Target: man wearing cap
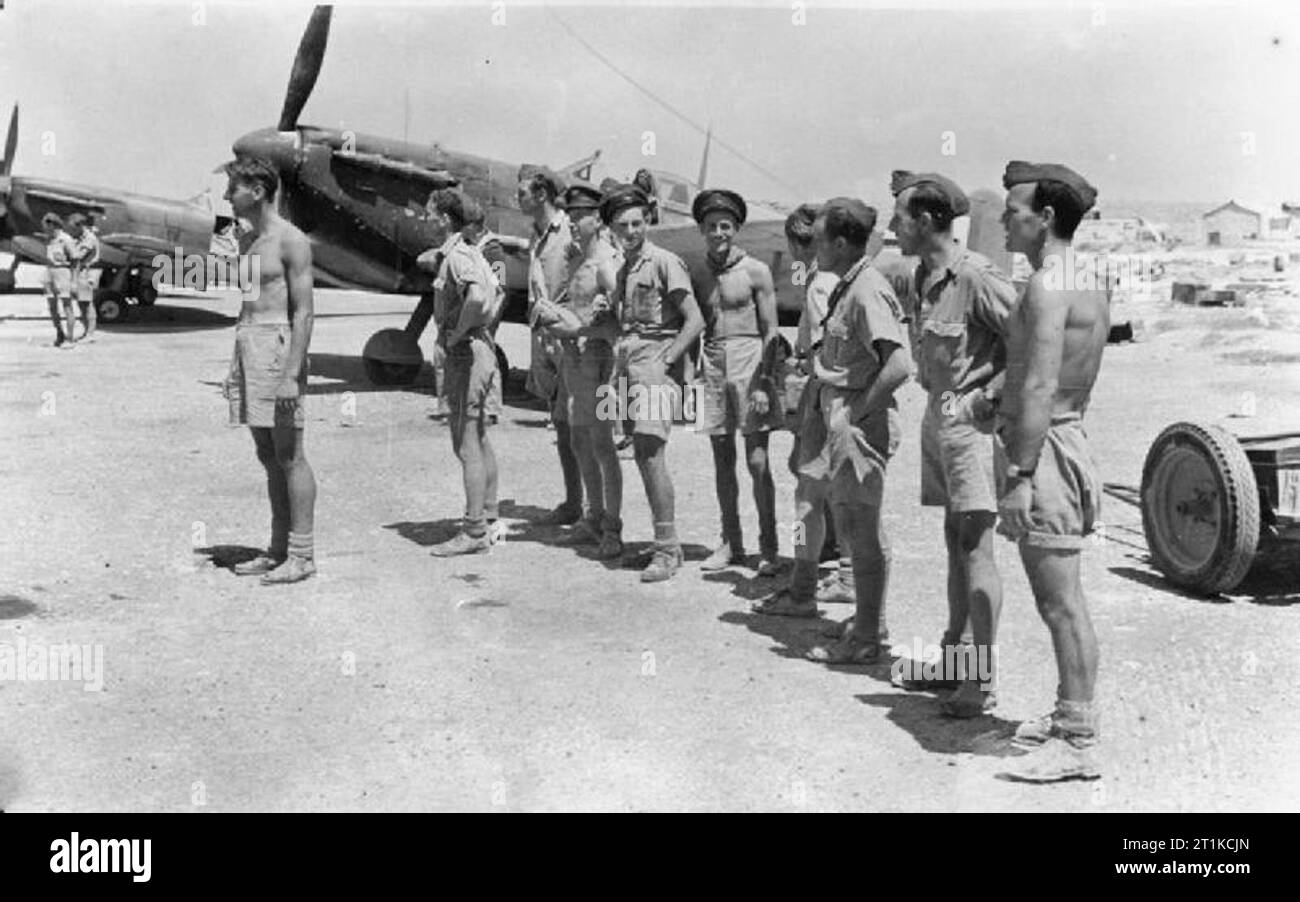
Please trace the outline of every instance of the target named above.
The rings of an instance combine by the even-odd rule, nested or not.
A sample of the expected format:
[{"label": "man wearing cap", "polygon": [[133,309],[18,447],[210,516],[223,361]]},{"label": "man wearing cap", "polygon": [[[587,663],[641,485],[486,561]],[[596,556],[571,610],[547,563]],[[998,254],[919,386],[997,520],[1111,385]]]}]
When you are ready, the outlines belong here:
[{"label": "man wearing cap", "polygon": [[[652,513],[654,529],[654,551],[641,576],[643,582],[667,581],[681,566],[683,552],[676,532],[674,487],[666,463],[666,444],[674,417],[681,409],[680,363],[699,335],[704,325],[685,264],[675,255],[655,245],[646,235],[649,198],[637,186],[618,186],[607,193],[601,204],[601,215],[622,245],[624,261],[617,274],[613,305],[620,327],[613,385],[626,384],[628,403],[623,415],[625,433],[633,435],[634,453]],[[602,403],[596,414],[608,413],[608,404]],[[608,306],[602,301],[593,306],[598,311]]]},{"label": "man wearing cap", "polygon": [[725,189],[708,189],[697,194],[691,209],[706,243],[705,259],[691,281],[705,321],[702,361],[703,398],[697,413],[696,430],[710,436],[722,529],[722,544],[701,565],[701,570],[716,570],[744,562],[743,538],[738,508],[735,433],[739,430],[743,437],[760,529],[758,575],[775,575],[779,558],[775,519],[775,490],[768,459],[769,430],[780,427],[784,415],[774,383],[772,344],[777,335],[775,295],[770,268],[735,244],[736,234],[746,219],[747,207],[741,195]]},{"label": "man wearing cap", "polygon": [[533,227],[528,278],[528,315],[532,333],[530,367],[527,382],[528,391],[546,402],[556,433],[556,442],[565,488],[565,500],[540,521],[546,525],[571,525],[582,517],[583,488],[580,469],[572,447],[563,382],[559,370],[562,351],[558,339],[548,331],[536,328],[535,315],[539,301],[562,302],[576,254],[568,216],[558,206],[565,187],[559,176],[544,166],[526,164],[519,169],[517,199],[521,211],[533,218]]},{"label": "man wearing cap", "polygon": [[492,330],[501,300],[494,274],[478,249],[461,234],[466,224],[465,197],[456,189],[445,188],[432,191],[426,206],[431,235],[441,243],[436,258],[437,272],[434,284],[438,342],[444,356],[446,397],[453,450],[462,467],[467,506],[462,530],[450,539],[434,546],[429,552],[436,558],[489,552],[495,537],[488,527],[498,517],[498,467],[488,428],[498,420],[501,409],[501,387]]},{"label": "man wearing cap", "polygon": [[[856,612],[836,642],[814,646],[806,656],[815,661],[836,664],[874,664],[887,649],[884,609],[890,554],[881,518],[886,464],[898,446],[900,432],[894,394],[912,372],[904,313],[887,279],[869,264],[865,249],[876,221],[875,210],[856,199],[840,197],[830,200],[818,214],[814,227],[818,266],[841,277],[828,301],[822,342],[813,355],[813,374],[802,400],[795,458],[801,478],[796,493],[796,510],[806,529],[805,541],[814,549],[822,543],[821,516],[813,514],[824,503],[830,503],[839,537],[850,547],[855,580]],[[786,595],[773,596],[755,605],[755,612],[788,616],[817,616],[817,605],[811,594],[815,571]]]},{"label": "man wearing cap", "polygon": [[[896,171],[890,186],[896,202],[890,228],[896,234],[902,254],[920,258],[903,303],[909,314],[918,381],[928,396],[921,429],[921,505],[944,507],[944,537],[947,553],[948,624],[940,643],[942,664],[935,679],[900,671],[894,681],[907,689],[957,689],[940,707],[947,716],[974,717],[995,706],[994,653],[1002,593],[993,547],[997,491],[991,413],[1004,376],[1007,321],[1016,298],[1012,282],[986,258],[961,246],[953,237],[953,221],[971,210],[967,196],[953,181],[939,174]],[[967,632],[968,624],[974,635],[974,655]]]},{"label": "man wearing cap", "polygon": [[[570,275],[563,303],[539,302],[537,324],[559,337],[563,351],[560,372],[567,398],[567,419],[588,502],[584,516],[561,543],[571,545],[596,544],[598,559],[622,556],[622,473],[613,437],[613,420],[597,417],[598,400],[611,378],[614,360],[613,343],[618,339],[618,324],[607,301],[614,292],[621,255],[598,216],[602,192],[587,183],[574,183],[565,190],[564,199],[575,245],[581,255]],[[601,299],[601,311],[595,311],[597,299]]]},{"label": "man wearing cap", "polygon": [[1094,698],[1099,650],[1080,582],[1080,549],[1097,522],[1103,485],[1082,425],[1109,332],[1109,295],[1104,286],[1077,287],[1077,280],[1056,281],[1043,271],[1074,272],[1073,234],[1081,218],[1094,204],[1097,191],[1068,166],[1012,161],[1002,179],[1008,191],[1003,218],[1008,250],[1025,254],[1034,270],[1009,323],[1007,376],[997,416],[997,430],[1005,451],[1005,483],[1000,496],[998,532],[1016,541],[1039,612],[1050,632],[1058,670],[1058,698],[1053,713],[1019,726],[1014,742],[1034,750],[1001,773],[1004,778],[1038,783],[1100,776],[1093,756],[1099,728]]}]

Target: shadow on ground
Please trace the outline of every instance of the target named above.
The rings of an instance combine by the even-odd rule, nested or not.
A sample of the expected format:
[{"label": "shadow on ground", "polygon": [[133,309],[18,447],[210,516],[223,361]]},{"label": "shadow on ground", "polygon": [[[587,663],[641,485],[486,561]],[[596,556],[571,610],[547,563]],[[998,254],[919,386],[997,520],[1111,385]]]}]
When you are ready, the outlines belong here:
[{"label": "shadow on ground", "polygon": [[219,545],[195,549],[194,554],[207,557],[212,566],[232,570],[238,564],[250,561],[265,552],[265,548],[237,545]]},{"label": "shadow on ground", "polygon": [[862,694],[855,696],[862,703],[887,710],[886,719],[911,735],[925,751],[945,755],[969,754],[999,758],[1024,754],[1010,743],[1018,722],[1006,720],[991,713],[977,718],[959,719],[945,717],[940,713],[939,699],[930,694],[899,691],[887,694]]}]

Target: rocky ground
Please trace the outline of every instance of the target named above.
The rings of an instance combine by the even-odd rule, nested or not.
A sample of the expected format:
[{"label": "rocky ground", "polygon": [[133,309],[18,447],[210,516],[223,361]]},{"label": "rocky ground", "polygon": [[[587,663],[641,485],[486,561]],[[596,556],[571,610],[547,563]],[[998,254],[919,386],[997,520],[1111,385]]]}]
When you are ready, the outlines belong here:
[{"label": "rocky ground", "polygon": [[[264,481],[246,430],[228,429],[219,384],[225,373],[237,300],[167,298],[91,346],[55,351],[38,294],[0,296],[0,648],[71,643],[103,649],[102,691],[63,681],[0,681],[0,806],[9,810],[643,810],[1296,810],[1300,805],[1297,639],[1300,634],[1300,555],[1267,563],[1237,595],[1207,600],[1173,591],[1150,566],[1134,497],[1150,440],[1172,420],[1217,420],[1244,434],[1300,425],[1297,299],[1282,290],[1257,294],[1244,309],[1172,306],[1165,286],[1139,307],[1139,342],[1109,347],[1088,422],[1109,489],[1104,534],[1084,555],[1085,581],[1102,648],[1103,781],[1043,788],[994,780],[1016,722],[1049,709],[1056,683],[1050,647],[1011,545],[998,544],[1006,595],[1002,632],[1002,701],[994,716],[959,724],[939,718],[936,697],[891,689],[888,666],[828,669],[801,659],[817,627],[749,615],[748,602],[776,587],[744,567],[706,576],[697,565],[717,538],[717,518],[707,440],[679,429],[669,447],[689,565],[668,584],[643,586],[636,574],[552,545],[558,533],[527,522],[561,499],[553,436],[541,411],[513,403],[496,433],[509,540],[490,556],[436,561],[426,547],[451,533],[462,504],[459,474],[427,386],[377,391],[363,380],[358,353],[369,333],[402,323],[411,299],[321,291],[312,353],[307,450],[318,477],[317,579],[266,589],[214,563],[266,540]],[[918,507],[920,391],[912,385],[901,392],[907,438],[891,467],[885,514],[894,549],[889,621],[898,646],[936,641],[945,620],[940,512]],[[651,521],[633,465],[627,461],[627,539],[648,541]],[[526,361],[526,333],[507,324],[502,339],[516,367]],[[780,470],[778,514],[791,519],[793,479]],[[783,462],[791,436],[774,437],[774,459]],[[743,504],[748,536],[757,534],[751,505]]]}]

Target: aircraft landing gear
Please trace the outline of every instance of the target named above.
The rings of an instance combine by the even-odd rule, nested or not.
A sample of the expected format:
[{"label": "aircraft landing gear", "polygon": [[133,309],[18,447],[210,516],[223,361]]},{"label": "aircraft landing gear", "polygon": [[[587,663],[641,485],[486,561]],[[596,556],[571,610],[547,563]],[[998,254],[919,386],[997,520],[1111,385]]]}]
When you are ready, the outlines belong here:
[{"label": "aircraft landing gear", "polygon": [[130,316],[131,310],[129,303],[120,291],[112,289],[99,289],[94,292],[94,302],[96,306],[97,317],[99,324],[117,324],[127,321]]}]

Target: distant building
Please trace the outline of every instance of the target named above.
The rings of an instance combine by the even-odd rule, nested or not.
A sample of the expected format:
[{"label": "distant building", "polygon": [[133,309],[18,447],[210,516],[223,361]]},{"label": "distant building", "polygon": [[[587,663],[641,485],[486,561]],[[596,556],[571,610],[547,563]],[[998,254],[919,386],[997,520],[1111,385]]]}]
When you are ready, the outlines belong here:
[{"label": "distant building", "polygon": [[1278,206],[1256,203],[1241,203],[1230,201],[1204,214],[1202,221],[1206,244],[1232,247],[1247,241],[1288,239],[1300,236],[1300,218],[1295,205],[1285,204]]}]

